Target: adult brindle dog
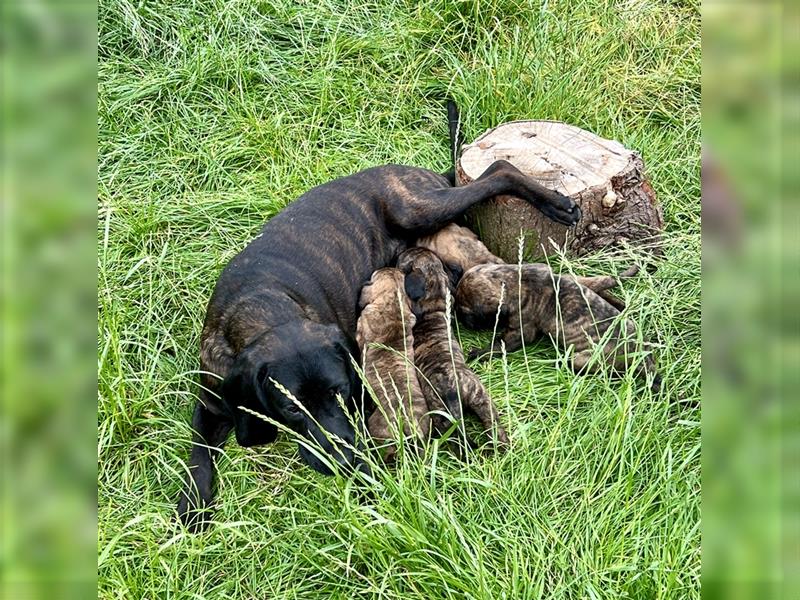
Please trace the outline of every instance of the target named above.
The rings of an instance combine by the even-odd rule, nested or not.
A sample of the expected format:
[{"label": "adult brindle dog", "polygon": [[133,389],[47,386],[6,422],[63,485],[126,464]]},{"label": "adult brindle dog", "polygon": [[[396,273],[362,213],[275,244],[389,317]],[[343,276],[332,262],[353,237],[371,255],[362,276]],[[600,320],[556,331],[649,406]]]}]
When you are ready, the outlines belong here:
[{"label": "adult brindle dog", "polygon": [[[419,236],[428,235],[462,215],[470,206],[504,193],[525,199],[551,219],[569,226],[580,220],[580,210],[572,199],[535,183],[506,161],[497,161],[469,186],[453,187],[453,178],[421,168],[398,165],[376,167],[314,187],[265,224],[258,236],[223,269],[209,303],[201,339],[201,390],[191,423],[195,432],[189,464],[189,476],[177,507],[182,521],[195,531],[201,526],[213,496],[213,456],[234,428],[238,444],[251,447],[276,440],[277,427],[238,408],[248,407],[314,441],[345,470],[361,467],[352,447],[356,436],[350,419],[336,395],[345,399],[348,410],[353,410],[362,390],[349,356],[358,354],[355,340],[358,301],[361,288],[375,270],[388,266]],[[448,111],[452,156],[459,146],[457,108],[449,102]],[[330,473],[326,463],[301,445],[300,457],[315,470]],[[275,380],[292,393],[306,410],[301,410],[274,385]]]}]

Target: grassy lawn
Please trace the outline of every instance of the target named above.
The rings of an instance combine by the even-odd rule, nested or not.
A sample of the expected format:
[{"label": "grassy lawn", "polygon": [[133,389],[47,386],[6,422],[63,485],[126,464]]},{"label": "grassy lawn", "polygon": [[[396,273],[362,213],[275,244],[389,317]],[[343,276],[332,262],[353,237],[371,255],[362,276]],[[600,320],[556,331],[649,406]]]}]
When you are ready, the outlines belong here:
[{"label": "grassy lawn", "polygon": [[[700,23],[698,1],[502,0],[415,3],[389,0],[235,1],[101,0],[99,30],[99,591],[103,598],[589,598],[699,598],[700,522]],[[220,271],[268,219],[311,186],[371,166],[394,161],[445,171],[449,166],[444,100],[449,95],[459,102],[468,140],[502,121],[524,118],[558,119],[576,124],[641,151],[666,216],[665,258],[656,271],[624,283],[629,313],[656,344],[665,390],[658,396],[632,378],[576,377],[547,342],[475,368],[503,412],[514,450],[500,458],[475,456],[461,464],[444,450],[425,463],[405,461],[394,470],[378,472],[375,498],[365,499],[348,481],[320,476],[299,462],[295,445],[284,438],[272,446],[246,450],[231,442],[220,459],[216,521],[206,533],[190,536],[175,520],[174,508],[190,447],[190,416],[196,396],[199,336],[205,307]],[[630,256],[576,258],[567,266],[580,274],[623,269]],[[461,330],[467,348],[478,336]]]}]

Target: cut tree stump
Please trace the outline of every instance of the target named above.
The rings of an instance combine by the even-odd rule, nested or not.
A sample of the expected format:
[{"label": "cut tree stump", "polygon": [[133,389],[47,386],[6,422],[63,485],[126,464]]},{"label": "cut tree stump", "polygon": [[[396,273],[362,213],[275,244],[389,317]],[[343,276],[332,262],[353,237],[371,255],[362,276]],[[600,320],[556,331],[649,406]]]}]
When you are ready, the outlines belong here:
[{"label": "cut tree stump", "polygon": [[467,223],[492,252],[510,263],[518,260],[518,241],[521,231],[525,236],[523,254],[525,261],[534,261],[556,251],[550,239],[569,256],[577,256],[624,244],[644,246],[659,254],[659,234],[663,228],[663,215],[652,188],[645,176],[642,158],[618,142],[605,139],[574,126],[554,121],[514,121],[490,129],[472,143],[464,146],[456,168],[457,184],[463,185],[477,178],[496,160],[505,159],[543,185],[572,197],[579,205],[583,213],[581,221],[572,229],[551,221],[525,201],[511,196],[500,196],[470,209],[465,215]]}]

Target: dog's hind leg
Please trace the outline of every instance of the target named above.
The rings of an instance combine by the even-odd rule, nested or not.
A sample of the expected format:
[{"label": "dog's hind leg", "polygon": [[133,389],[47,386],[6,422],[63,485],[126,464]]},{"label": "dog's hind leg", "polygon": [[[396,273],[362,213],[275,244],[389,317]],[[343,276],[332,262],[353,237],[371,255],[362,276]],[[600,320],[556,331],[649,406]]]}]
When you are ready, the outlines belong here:
[{"label": "dog's hind leg", "polygon": [[470,207],[480,202],[499,195],[513,195],[526,200],[552,220],[568,225],[577,223],[581,215],[580,209],[572,199],[545,187],[526,176],[510,163],[499,159],[491,165],[474,181],[462,187],[445,187],[433,189],[409,185],[400,180],[388,182],[386,196],[382,199],[383,209],[388,223],[416,237],[434,232],[459,217]]},{"label": "dog's hind leg", "polygon": [[194,430],[193,445],[189,462],[189,473],[178,504],[178,513],[181,520],[191,531],[197,532],[205,526],[209,507],[213,498],[214,470],[212,453],[221,449],[233,426],[232,422],[225,417],[213,413],[204,406],[202,398],[206,391],[201,391],[201,399],[195,407],[192,424]]}]

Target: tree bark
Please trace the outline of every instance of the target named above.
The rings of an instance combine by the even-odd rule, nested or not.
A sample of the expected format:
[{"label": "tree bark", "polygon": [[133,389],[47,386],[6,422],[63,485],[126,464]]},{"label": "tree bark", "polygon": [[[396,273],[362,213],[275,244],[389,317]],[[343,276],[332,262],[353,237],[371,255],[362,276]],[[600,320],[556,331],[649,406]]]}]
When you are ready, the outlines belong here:
[{"label": "tree bark", "polygon": [[663,228],[663,215],[652,187],[645,177],[643,161],[637,153],[627,149],[617,141],[607,140],[574,126],[554,121],[514,121],[488,130],[471,144],[465,145],[456,167],[457,185],[463,185],[476,179],[494,161],[502,159],[510,162],[545,186],[570,196],[580,205],[583,216],[574,229],[552,222],[525,201],[511,196],[500,196],[471,209],[465,216],[468,224],[492,252],[509,262],[517,262],[519,235],[524,233],[523,258],[527,261],[535,261],[555,252],[554,244],[571,256],[579,256],[625,243],[646,247],[660,254],[659,235]]}]

